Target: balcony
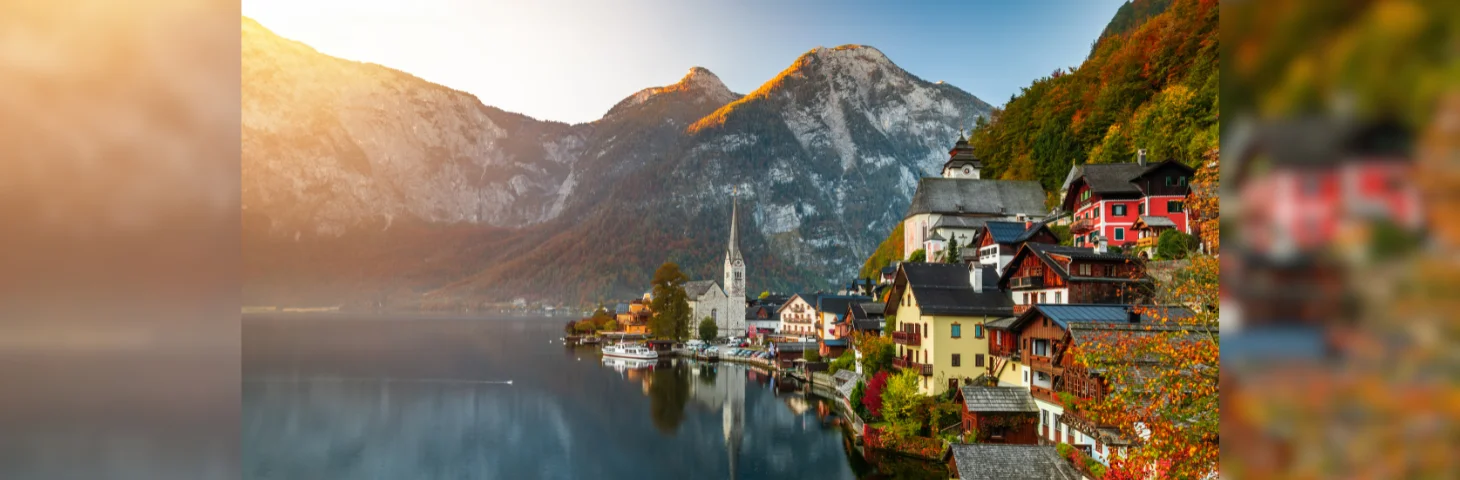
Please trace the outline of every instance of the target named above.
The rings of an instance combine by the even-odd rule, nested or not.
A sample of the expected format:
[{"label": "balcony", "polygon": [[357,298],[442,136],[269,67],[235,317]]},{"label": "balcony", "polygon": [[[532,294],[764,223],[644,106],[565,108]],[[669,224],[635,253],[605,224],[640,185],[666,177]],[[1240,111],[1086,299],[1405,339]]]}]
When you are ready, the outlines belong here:
[{"label": "balcony", "polygon": [[1013,306],[1013,315],[1017,317],[1021,315],[1025,312],[1030,309],[1032,305],[1028,304],[1017,304]]},{"label": "balcony", "polygon": [[1148,237],[1137,239],[1134,243],[1133,241],[1134,248],[1138,249],[1151,248],[1155,247],[1158,237],[1154,236],[1148,236]]},{"label": "balcony", "polygon": [[1086,218],[1082,218],[1071,223],[1070,228],[1071,234],[1080,235],[1094,231],[1096,222],[1095,219]]},{"label": "balcony", "polygon": [[1041,276],[1022,276],[1020,277],[1014,277],[1010,279],[1010,284],[1011,288],[1043,288],[1043,282],[1044,278]]},{"label": "balcony", "polygon": [[1056,364],[1053,364],[1050,357],[1035,355],[1028,355],[1026,365],[1033,369],[1043,371],[1057,376],[1063,374],[1064,368]]},{"label": "balcony", "polygon": [[1019,351],[1016,345],[1014,345],[1012,340],[999,344],[990,343],[989,347],[991,355],[1002,357],[1011,357],[1017,355]]},{"label": "balcony", "polygon": [[932,364],[921,364],[906,358],[893,358],[893,364],[894,368],[903,369],[917,369],[922,376],[932,376]]},{"label": "balcony", "polygon": [[910,346],[920,346],[921,342],[921,337],[918,333],[901,331],[897,331],[892,334],[895,345],[896,344]]}]

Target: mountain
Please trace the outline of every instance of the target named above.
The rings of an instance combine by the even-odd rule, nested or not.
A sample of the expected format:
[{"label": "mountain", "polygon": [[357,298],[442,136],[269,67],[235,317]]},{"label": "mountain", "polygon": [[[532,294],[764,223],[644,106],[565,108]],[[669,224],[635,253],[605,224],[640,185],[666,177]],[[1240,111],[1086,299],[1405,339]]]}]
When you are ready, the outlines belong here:
[{"label": "mountain", "polygon": [[574,125],[541,121],[481,104],[475,97],[385,67],[331,58],[243,19],[244,300],[246,304],[347,304],[448,309],[519,297],[579,304],[641,294],[657,264],[675,260],[691,277],[718,279],[728,231],[731,198],[739,195],[742,250],[747,258],[750,291],[827,287],[855,275],[860,262],[904,214],[918,178],[936,172],[961,125],[971,125],[992,107],[949,84],[927,82],[901,69],[874,47],[813,48],[748,96],[733,93],[708,69],[694,67],[676,83],[637,91],[616,104],[597,121]]}]

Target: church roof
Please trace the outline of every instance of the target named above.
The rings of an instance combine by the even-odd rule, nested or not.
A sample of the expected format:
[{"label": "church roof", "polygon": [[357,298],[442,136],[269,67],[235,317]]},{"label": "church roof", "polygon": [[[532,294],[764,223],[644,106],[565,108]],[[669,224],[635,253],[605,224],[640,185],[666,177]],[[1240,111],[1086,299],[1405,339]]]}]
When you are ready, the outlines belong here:
[{"label": "church roof", "polygon": [[743,261],[742,255],[738,248],[737,216],[738,212],[738,198],[735,198],[732,204],[731,226],[727,254],[727,260],[738,260]]},{"label": "church roof", "polygon": [[714,288],[718,288],[718,284],[712,280],[703,280],[699,281],[695,281],[687,282],[683,285],[687,298],[692,299],[696,299],[703,295]]},{"label": "church roof", "polygon": [[966,139],[961,134],[954,147],[949,151],[950,157],[948,161],[944,163],[944,168],[955,167],[960,167],[966,164],[972,165],[976,168],[981,168],[981,161],[975,155],[973,149]]},{"label": "church roof", "polygon": [[990,180],[986,179],[925,177],[921,179],[905,218],[924,213],[961,214],[1013,215],[1021,213],[1032,216],[1044,216],[1045,194],[1037,181]]}]

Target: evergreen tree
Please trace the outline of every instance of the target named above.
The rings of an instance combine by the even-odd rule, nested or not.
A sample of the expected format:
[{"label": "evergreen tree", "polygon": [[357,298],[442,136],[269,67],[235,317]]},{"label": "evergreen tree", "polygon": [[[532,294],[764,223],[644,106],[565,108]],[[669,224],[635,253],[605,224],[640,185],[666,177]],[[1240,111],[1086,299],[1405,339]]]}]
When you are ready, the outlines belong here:
[{"label": "evergreen tree", "polygon": [[708,342],[714,340],[718,334],[718,328],[712,317],[705,316],[699,324],[698,331],[699,339]]},{"label": "evergreen tree", "polygon": [[956,237],[949,241],[949,247],[945,255],[945,263],[954,264],[961,262],[961,251],[958,240]]}]

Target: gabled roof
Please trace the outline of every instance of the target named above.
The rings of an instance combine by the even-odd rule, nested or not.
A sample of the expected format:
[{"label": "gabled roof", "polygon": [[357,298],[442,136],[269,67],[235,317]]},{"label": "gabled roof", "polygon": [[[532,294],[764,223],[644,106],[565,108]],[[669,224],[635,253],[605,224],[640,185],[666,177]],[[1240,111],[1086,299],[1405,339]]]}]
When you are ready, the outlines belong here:
[{"label": "gabled roof", "polygon": [[819,298],[816,306],[818,311],[825,313],[830,313],[836,315],[839,320],[843,318],[849,310],[850,305],[857,304],[871,300],[871,297],[861,296],[844,296],[824,295]]},{"label": "gabled roof", "polygon": [[1137,221],[1137,225],[1143,224],[1148,227],[1157,228],[1164,227],[1175,228],[1176,226],[1174,222],[1168,217],[1161,216],[1141,215]]},{"label": "gabled roof", "polygon": [[699,281],[692,281],[684,283],[683,287],[686,293],[687,298],[692,300],[697,299],[709,291],[713,288],[718,288],[718,284],[712,280],[701,280]]},{"label": "gabled roof", "polygon": [[988,221],[985,225],[988,235],[991,235],[994,242],[1000,244],[1014,244],[1026,241],[1041,231],[1049,232],[1047,224],[1037,221],[1031,221],[1026,228],[1026,222],[1002,221]]},{"label": "gabled roof", "polygon": [[976,168],[981,167],[981,161],[975,155],[973,149],[964,136],[960,135],[953,148],[949,151],[950,157],[948,161],[944,163],[944,168],[955,167],[960,167],[966,164],[972,165]]},{"label": "gabled roof", "polygon": [[[911,288],[921,313],[933,315],[970,316],[983,316],[987,315],[1006,316],[1012,313],[1013,303],[1008,295],[995,289],[986,281],[984,291],[977,293],[969,282],[969,270],[961,264],[917,263],[902,263],[900,267],[893,294],[898,297],[901,293],[898,288]],[[898,302],[887,302],[886,313],[895,313]]]},{"label": "gabled roof", "polygon": [[986,328],[996,328],[1006,330],[1017,320],[1017,317],[1006,317],[995,320],[989,321],[984,324]]},{"label": "gabled roof", "polygon": [[1068,461],[1060,456],[1054,446],[1037,445],[991,444],[952,444],[948,454],[954,461],[961,480],[1078,480],[1083,477]]},{"label": "gabled roof", "polygon": [[966,410],[970,412],[1038,412],[1039,410],[1028,390],[1023,387],[992,387],[968,385],[961,388]]},{"label": "gabled roof", "polygon": [[[1189,308],[1177,306],[1160,306],[1148,305],[1136,306],[1116,304],[1036,304],[1022,314],[1008,328],[1016,329],[1041,314],[1063,328],[1069,329],[1073,324],[1093,323],[1135,325],[1142,329],[1153,326],[1159,326],[1170,321],[1188,318],[1195,315]],[[1138,315],[1138,322],[1131,322],[1131,309],[1136,308]],[[1164,319],[1155,314],[1159,312],[1164,314]]]},{"label": "gabled roof", "polygon": [[777,315],[785,308],[791,305],[798,299],[806,303],[814,308],[817,304],[820,293],[794,293],[783,303],[776,308]]},{"label": "gabled roof", "polygon": [[905,218],[924,213],[959,214],[1014,215],[1021,213],[1037,217],[1044,214],[1044,192],[1037,181],[1022,181],[926,177],[921,179]]},{"label": "gabled roof", "polygon": [[[1107,262],[1115,263],[1122,262],[1137,263],[1139,258],[1113,252],[1097,253],[1091,248],[1037,243],[1024,243],[1008,264],[1018,266],[1024,257],[1033,255],[1060,277],[1067,280],[1072,278],[1065,264],[1055,260],[1052,255],[1068,257],[1073,260]],[[1073,277],[1077,279],[1127,283],[1137,283],[1150,282],[1145,278],[1101,277]],[[1008,289],[1008,282],[1019,269],[1007,267],[997,281],[998,288]]]},{"label": "gabled roof", "polygon": [[990,220],[986,217],[964,217],[952,215],[942,215],[934,224],[932,228],[936,229],[941,228],[953,228],[972,229],[980,227]]},{"label": "gabled roof", "polygon": [[886,275],[892,275],[896,273],[897,267],[889,265],[881,269],[881,274]]},{"label": "gabled roof", "polygon": [[1148,166],[1133,162],[1131,163],[1094,164],[1084,164],[1083,178],[1093,192],[1101,194],[1141,193],[1140,188],[1131,180],[1143,174]]}]

